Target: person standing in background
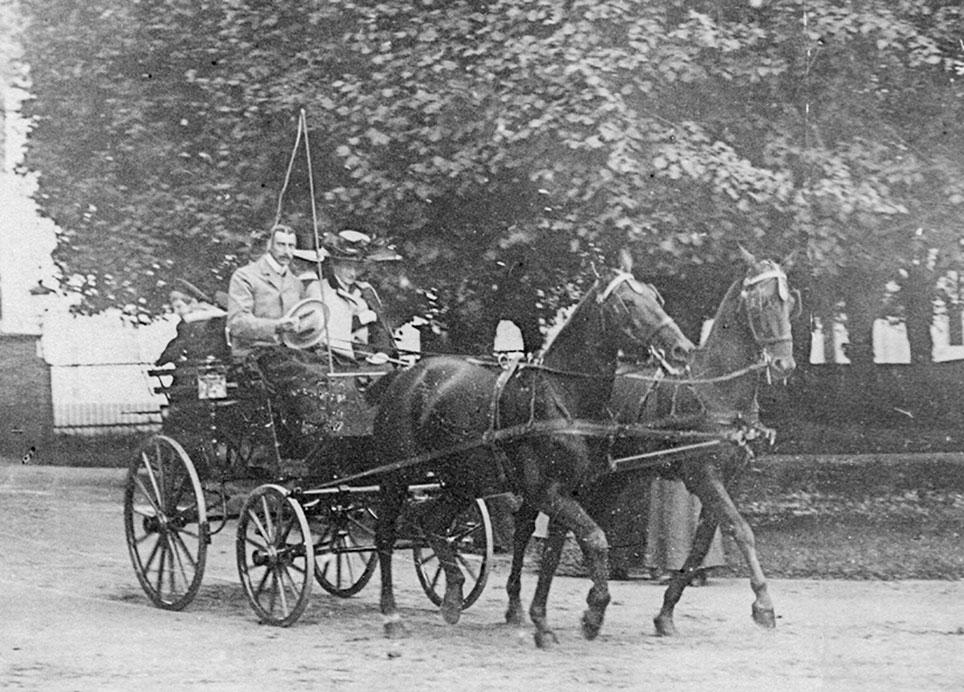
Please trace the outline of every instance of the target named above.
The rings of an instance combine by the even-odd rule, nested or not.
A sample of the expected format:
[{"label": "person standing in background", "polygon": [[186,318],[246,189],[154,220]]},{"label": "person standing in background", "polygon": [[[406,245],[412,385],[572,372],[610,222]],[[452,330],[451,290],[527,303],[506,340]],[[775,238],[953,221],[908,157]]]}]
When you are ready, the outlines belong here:
[{"label": "person standing in background", "polygon": [[[646,532],[646,544],[644,564],[654,578],[664,581],[675,571],[681,569],[690,551],[701,511],[701,501],[688,490],[682,481],[658,478],[653,480],[650,495],[649,519]],[[717,528],[709,550],[693,580],[694,585],[706,584],[708,570],[726,565],[720,529]]]}]

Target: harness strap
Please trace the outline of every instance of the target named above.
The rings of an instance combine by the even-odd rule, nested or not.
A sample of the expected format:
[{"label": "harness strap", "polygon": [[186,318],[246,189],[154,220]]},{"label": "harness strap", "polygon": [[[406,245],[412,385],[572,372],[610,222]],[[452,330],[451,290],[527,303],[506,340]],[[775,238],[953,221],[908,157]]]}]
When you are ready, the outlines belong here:
[{"label": "harness strap", "polygon": [[482,443],[488,446],[493,455],[498,469],[500,483],[505,483],[508,479],[506,471],[508,464],[508,457],[495,440],[495,432],[501,426],[500,413],[500,402],[505,387],[508,382],[520,369],[521,360],[513,360],[498,376],[491,395],[489,411],[489,426],[482,436]]}]

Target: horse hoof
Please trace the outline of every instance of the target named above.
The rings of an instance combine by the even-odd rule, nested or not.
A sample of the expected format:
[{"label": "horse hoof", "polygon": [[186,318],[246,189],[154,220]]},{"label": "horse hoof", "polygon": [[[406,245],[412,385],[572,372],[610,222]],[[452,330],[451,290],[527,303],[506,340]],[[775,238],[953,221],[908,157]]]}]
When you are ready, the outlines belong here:
[{"label": "horse hoof", "polygon": [[597,637],[600,631],[603,620],[602,616],[591,611],[587,611],[583,613],[582,622],[582,630],[584,638],[591,641]]},{"label": "horse hoof", "polygon": [[447,589],[441,606],[442,615],[446,623],[454,625],[459,621],[463,602],[462,591],[461,585],[457,585]]},{"label": "horse hoof", "polygon": [[384,630],[386,638],[393,639],[399,639],[408,637],[408,630],[404,623],[398,620],[395,620],[384,623]]},{"label": "horse hoof", "polygon": [[774,629],[776,626],[776,622],[775,611],[771,608],[762,608],[753,603],[752,610],[752,616],[754,621],[760,626],[766,629]]},{"label": "horse hoof", "polygon": [[558,640],[554,632],[550,630],[537,630],[534,634],[535,644],[537,648],[545,650],[549,649],[558,644]]},{"label": "horse hoof", "polygon": [[510,607],[505,613],[505,620],[508,625],[521,626],[523,623],[523,618],[521,610],[517,608]]},{"label": "horse hoof", "polygon": [[672,637],[678,635],[672,618],[659,615],[653,619],[657,636]]}]

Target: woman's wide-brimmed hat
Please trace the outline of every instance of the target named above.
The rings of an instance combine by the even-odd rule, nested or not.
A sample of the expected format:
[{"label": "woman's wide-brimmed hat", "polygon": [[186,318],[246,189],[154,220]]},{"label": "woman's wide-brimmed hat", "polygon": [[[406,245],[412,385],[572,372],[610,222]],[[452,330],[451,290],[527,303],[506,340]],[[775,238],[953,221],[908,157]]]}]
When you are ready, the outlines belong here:
[{"label": "woman's wide-brimmed hat", "polygon": [[297,258],[315,263],[322,261],[326,255],[324,248],[320,250],[316,248],[315,239],[315,235],[313,231],[310,230],[306,231],[295,231],[297,245],[295,250],[293,250],[292,255]]},{"label": "woman's wide-brimmed hat", "polygon": [[401,256],[384,240],[376,238],[371,234],[352,229],[343,229],[337,233],[331,234],[326,234],[323,244],[323,250],[327,256],[335,260],[346,261],[368,261],[372,262],[401,260]]}]

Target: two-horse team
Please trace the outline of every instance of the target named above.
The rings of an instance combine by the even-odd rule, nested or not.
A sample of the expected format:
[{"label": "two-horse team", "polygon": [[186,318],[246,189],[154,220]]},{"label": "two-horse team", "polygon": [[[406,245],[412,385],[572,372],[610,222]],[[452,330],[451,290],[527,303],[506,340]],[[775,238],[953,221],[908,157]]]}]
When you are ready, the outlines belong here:
[{"label": "two-horse team", "polygon": [[[531,362],[516,364],[500,372],[458,357],[432,356],[396,373],[380,395],[373,436],[381,464],[398,459],[425,459],[424,464],[403,466],[381,476],[375,541],[381,570],[381,608],[388,637],[405,634],[393,595],[392,550],[408,484],[417,482],[429,464],[445,490],[416,517],[439,557],[446,579],[441,609],[446,622],[456,623],[461,615],[463,575],[443,529],[476,498],[509,491],[522,501],[516,516],[512,570],[508,580],[508,622],[521,624],[520,581],[523,557],[539,511],[550,517],[550,530],[529,615],[535,626],[535,641],[540,648],[556,641],[547,619],[546,601],[567,532],[574,532],[592,581],[581,623],[584,635],[591,640],[599,633],[610,598],[607,537],[597,518],[604,516],[614,489],[641,473],[679,479],[702,501],[702,510],[690,555],[668,585],[655,624],[658,635],[674,635],[673,609],[705,555],[718,525],[730,530],[748,565],[753,592],[752,617],[760,626],[773,627],[776,619],[750,529],[726,489],[753,456],[747,441],[770,432],[758,420],[757,389],[762,377],[783,381],[795,367],[789,326],[797,300],[779,263],[757,259],[743,251],[747,271],[726,292],[705,342],[696,349],[664,311],[660,294],[625,271],[610,269],[601,275],[556,334]],[[615,421],[609,411],[619,353],[658,354],[657,366],[630,374],[639,388],[634,406]]]}]

